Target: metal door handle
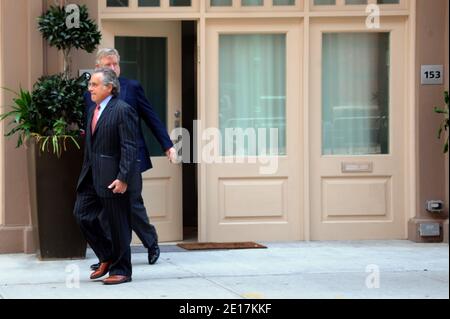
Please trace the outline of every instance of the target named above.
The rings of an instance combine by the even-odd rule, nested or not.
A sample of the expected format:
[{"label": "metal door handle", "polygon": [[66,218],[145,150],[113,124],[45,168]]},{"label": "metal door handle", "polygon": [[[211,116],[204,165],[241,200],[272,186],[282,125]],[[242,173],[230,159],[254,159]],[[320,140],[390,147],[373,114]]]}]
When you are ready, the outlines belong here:
[{"label": "metal door handle", "polygon": [[181,126],[181,122],[180,120],[181,116],[181,112],[180,110],[176,110],[178,111],[174,112],[175,121],[174,122],[174,126],[175,128],[179,128]]}]

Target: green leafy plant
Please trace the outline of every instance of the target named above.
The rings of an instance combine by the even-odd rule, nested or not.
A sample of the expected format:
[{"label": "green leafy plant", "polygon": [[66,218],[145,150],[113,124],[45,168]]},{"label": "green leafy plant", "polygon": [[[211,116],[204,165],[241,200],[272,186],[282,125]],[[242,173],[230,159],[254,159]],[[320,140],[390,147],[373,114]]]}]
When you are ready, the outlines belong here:
[{"label": "green leafy plant", "polygon": [[63,51],[64,57],[64,72],[58,74],[40,77],[33,87],[32,92],[20,88],[19,92],[4,88],[15,95],[10,111],[0,116],[0,120],[11,119],[10,125],[14,126],[7,132],[6,136],[18,135],[17,147],[21,146],[27,139],[34,138],[40,150],[54,153],[59,157],[67,147],[67,141],[73,142],[80,149],[77,139],[81,136],[84,125],[84,106],[83,94],[87,89],[89,76],[85,74],[78,78],[72,78],[70,70],[70,53],[72,49],[81,49],[91,53],[101,41],[101,33],[97,30],[97,26],[89,17],[86,6],[82,5],[77,7],[79,14],[75,17],[79,20],[76,26],[67,23],[70,19],[72,13],[61,6],[52,6],[38,18],[38,27],[42,34],[44,39],[48,40],[49,44]]},{"label": "green leafy plant", "polygon": [[446,108],[436,107],[434,108],[434,112],[439,114],[443,114],[444,118],[441,123],[438,132],[438,139],[440,139],[443,134],[444,130],[447,135],[447,137],[444,146],[443,152],[446,153],[448,152],[449,144],[449,137],[447,133],[447,132],[449,128],[449,95],[448,91],[444,91],[444,101],[446,105]]},{"label": "green leafy plant", "polygon": [[83,121],[84,113],[84,103],[83,94],[87,89],[87,77],[83,76],[79,78],[66,78],[61,74],[41,77],[34,85],[32,95],[32,99],[40,114],[43,125],[42,131],[38,132],[42,135],[58,135],[54,128],[58,120],[62,119],[66,125],[64,132],[77,130],[84,125]]},{"label": "green leafy plant", "polygon": [[[19,147],[28,139],[32,137],[35,138],[41,151],[53,151],[58,157],[61,156],[62,151],[67,149],[67,140],[71,140],[79,148],[77,140],[81,133],[80,128],[84,127],[84,107],[83,94],[87,88],[87,77],[83,76],[77,79],[68,79],[61,74],[41,77],[34,85],[32,93],[21,88],[19,92],[17,92],[4,88],[17,96],[13,100],[14,104],[11,111],[4,114],[0,115],[0,121],[9,118],[13,118],[9,125],[14,125],[6,135],[7,137],[18,133],[18,138],[17,147]],[[52,149],[48,148],[51,143]]]},{"label": "green leafy plant", "polygon": [[44,39],[48,41],[50,45],[63,51],[64,59],[64,74],[69,77],[71,62],[70,53],[73,48],[84,50],[89,53],[92,53],[100,42],[102,34],[98,31],[96,23],[89,18],[88,11],[85,5],[78,6],[79,14],[79,22],[77,27],[68,26],[68,21],[71,21],[71,12],[66,12],[65,8],[61,6],[51,6],[48,11],[38,18],[38,29],[42,34]]},{"label": "green leafy plant", "polygon": [[4,135],[9,136],[18,133],[18,138],[17,147],[21,146],[25,140],[31,137],[34,132],[40,131],[42,123],[40,121],[40,116],[32,100],[30,92],[20,88],[19,93],[7,88],[1,88],[13,93],[17,97],[13,98],[14,105],[11,106],[12,110],[4,114],[0,115],[0,121],[10,117],[13,119],[10,124],[15,124],[17,125]]}]

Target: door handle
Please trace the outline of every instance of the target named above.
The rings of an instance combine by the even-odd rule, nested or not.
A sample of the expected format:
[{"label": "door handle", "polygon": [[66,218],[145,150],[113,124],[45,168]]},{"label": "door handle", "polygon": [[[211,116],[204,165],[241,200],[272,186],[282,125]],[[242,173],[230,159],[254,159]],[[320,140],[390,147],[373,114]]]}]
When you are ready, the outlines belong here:
[{"label": "door handle", "polygon": [[[174,119],[175,117],[174,124],[174,128],[176,129],[181,127],[181,112],[182,111],[178,110],[174,112]],[[175,144],[179,143],[182,139],[182,135],[181,134],[178,134],[177,138],[171,141]]]},{"label": "door handle", "polygon": [[175,121],[174,122],[174,127],[177,128],[181,127],[181,112],[182,111],[178,110],[174,112]]}]

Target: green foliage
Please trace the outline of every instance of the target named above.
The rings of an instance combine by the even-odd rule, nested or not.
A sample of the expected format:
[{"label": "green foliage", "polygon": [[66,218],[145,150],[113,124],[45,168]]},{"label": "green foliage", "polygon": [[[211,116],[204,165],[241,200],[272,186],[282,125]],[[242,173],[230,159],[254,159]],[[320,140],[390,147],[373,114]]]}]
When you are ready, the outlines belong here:
[{"label": "green foliage", "polygon": [[83,77],[76,79],[71,78],[67,79],[61,74],[41,77],[33,86],[32,99],[41,118],[42,125],[37,133],[41,135],[61,135],[66,134],[73,135],[73,132],[84,126],[84,103],[83,94],[87,89],[87,78]]},{"label": "green foliage", "polygon": [[42,77],[35,83],[32,94],[28,91],[21,89],[19,93],[6,89],[17,96],[13,99],[14,104],[11,111],[4,114],[0,115],[0,120],[11,118],[10,124],[14,125],[6,135],[7,137],[18,133],[18,138],[17,147],[19,147],[28,139],[32,137],[36,139],[40,149],[43,151],[50,151],[49,145],[51,144],[53,152],[59,157],[64,149],[66,151],[66,141],[71,139],[79,149],[76,138],[80,137],[81,130],[84,126],[84,105],[83,94],[86,90],[88,81],[87,77],[83,76],[77,79],[67,79],[61,74]]},{"label": "green foliage", "polygon": [[100,42],[101,38],[101,34],[98,30],[95,22],[89,19],[88,12],[86,6],[84,5],[79,6],[80,19],[79,28],[73,27],[69,28],[67,25],[67,19],[71,20],[70,17],[71,12],[66,12],[64,8],[56,6],[51,6],[47,12],[46,12],[38,18],[38,28],[44,38],[48,41],[50,45],[56,47],[60,50],[69,50],[73,48],[82,49],[90,53],[92,53]]},{"label": "green foliage", "polygon": [[[88,77],[84,75],[79,78],[70,78],[70,51],[75,48],[84,50],[90,53],[94,51],[101,39],[101,35],[94,21],[90,20],[86,5],[78,6],[80,16],[76,17],[76,11],[67,13],[65,7],[53,6],[38,18],[38,28],[49,44],[63,51],[64,57],[64,72],[59,74],[41,77],[34,85],[31,93],[21,88],[19,92],[5,89],[15,94],[11,111],[0,115],[0,120],[11,119],[12,128],[7,132],[6,136],[18,135],[17,147],[21,146],[27,139],[34,138],[41,151],[51,151],[59,157],[66,148],[66,141],[72,141],[79,148],[77,139],[81,134],[81,130],[84,126],[84,106],[83,94],[87,89]],[[80,25],[74,26],[75,18]]]},{"label": "green foliage", "polygon": [[[444,101],[446,105],[446,110],[445,108],[435,107],[434,109],[435,113],[442,114],[444,115],[444,118],[441,123],[438,132],[438,139],[440,139],[445,130],[446,134],[449,128],[449,95],[448,91],[444,91]],[[444,146],[443,152],[446,153],[448,152],[449,144],[449,138],[448,134],[447,134],[447,138],[445,143]]]},{"label": "green foliage", "polygon": [[11,124],[17,124],[9,132],[4,135],[9,136],[16,134],[18,134],[18,140],[17,147],[21,146],[26,139],[30,138],[33,133],[39,131],[42,124],[40,121],[41,118],[33,101],[30,92],[26,91],[21,88],[19,93],[6,88],[2,88],[17,95],[13,100],[14,104],[11,111],[0,115],[0,120],[3,120],[7,118],[12,118]]}]

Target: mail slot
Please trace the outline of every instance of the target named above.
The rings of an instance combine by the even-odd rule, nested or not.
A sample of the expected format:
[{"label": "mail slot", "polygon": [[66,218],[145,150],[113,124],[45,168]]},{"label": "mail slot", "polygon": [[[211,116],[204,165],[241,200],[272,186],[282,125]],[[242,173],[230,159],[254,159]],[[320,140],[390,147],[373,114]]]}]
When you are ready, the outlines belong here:
[{"label": "mail slot", "polygon": [[342,172],[345,173],[372,173],[373,171],[373,163],[369,162],[352,163],[344,162],[342,164]]}]

